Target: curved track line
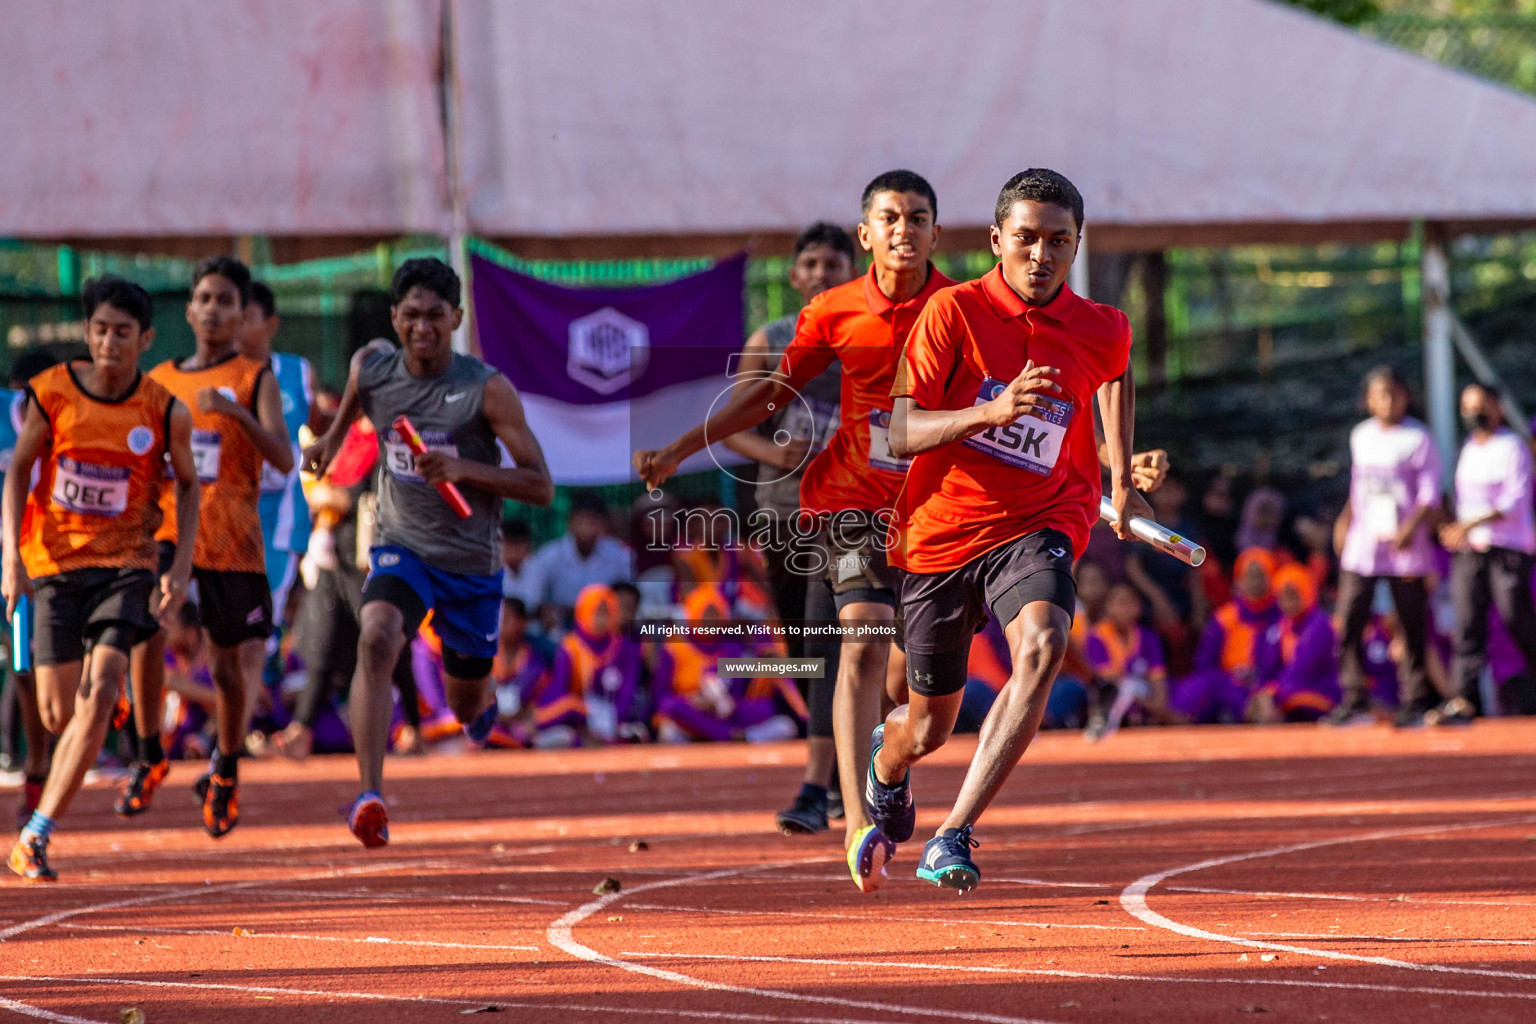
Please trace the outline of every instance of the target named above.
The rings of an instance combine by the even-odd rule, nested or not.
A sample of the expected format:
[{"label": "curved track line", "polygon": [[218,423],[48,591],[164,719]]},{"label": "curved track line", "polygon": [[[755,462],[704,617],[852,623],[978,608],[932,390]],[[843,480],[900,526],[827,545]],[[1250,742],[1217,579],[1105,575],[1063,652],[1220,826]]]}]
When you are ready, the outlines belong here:
[{"label": "curved track line", "polygon": [[[508,1008],[557,1010],[726,1021],[759,1022],[763,1024],[888,1024],[888,1022],[857,1018],[793,1017],[723,1011],[684,1010],[667,1007],[650,1008],[480,999],[457,999],[436,997],[303,989],[233,984],[156,981],[128,978],[12,976],[0,976],[0,981],[34,981],[91,985],[247,992],[278,995],[319,996],[370,1002],[420,1003],[434,1005],[477,1007],[491,1003]],[[23,1004],[5,1005],[11,1001],[0,999],[0,1007],[63,1024],[110,1024],[60,1015]]]},{"label": "curved track line", "polygon": [[31,1005],[0,997],[0,1010],[8,1010],[25,1016],[52,1022],[56,1024],[109,1024],[109,1022],[95,1021],[89,1019],[61,1014],[39,1008]]},{"label": "curved track line", "polygon": [[1043,1020],[958,1011],[918,1008],[831,996],[814,996],[779,990],[756,988],[709,981],[688,975],[610,957],[576,941],[572,933],[575,926],[593,914],[627,897],[651,890],[696,884],[777,867],[798,866],[806,863],[825,862],[825,857],[810,861],[797,861],[749,867],[724,869],[642,884],[630,890],[604,895],[563,915],[549,925],[546,935],[552,945],[580,960],[689,987],[805,1003],[836,1005],[885,1013],[955,1020],[977,1021],[983,1024],[1054,1024]]},{"label": "curved track line", "polygon": [[1190,977],[1175,975],[1145,975],[1042,968],[1019,968],[978,965],[952,965],[917,962],[836,959],[758,955],[695,954],[627,951],[621,955],[657,958],[743,960],[757,962],[774,962],[853,967],[881,967],[950,972],[1037,976],[1131,982],[1215,985],[1263,985],[1295,988],[1352,990],[1396,994],[1427,994],[1431,995],[1536,1000],[1536,992],[1515,992],[1450,989],[1431,987],[1252,977]]},{"label": "curved track line", "polygon": [[1536,818],[1520,818],[1380,831],[1360,835],[1293,844],[1206,860],[1146,875],[1133,882],[1122,891],[1119,901],[1128,914],[1147,924],[1185,936],[1253,948],[1287,952],[1333,960],[1359,962],[1414,971],[1492,977],[1521,980],[1536,980],[1536,973],[1511,972],[1480,968],[1467,968],[1421,963],[1271,942],[1218,933],[1177,922],[1151,909],[1145,898],[1151,889],[1168,878],[1231,864],[1340,845],[1417,835],[1428,835],[1532,823]]}]

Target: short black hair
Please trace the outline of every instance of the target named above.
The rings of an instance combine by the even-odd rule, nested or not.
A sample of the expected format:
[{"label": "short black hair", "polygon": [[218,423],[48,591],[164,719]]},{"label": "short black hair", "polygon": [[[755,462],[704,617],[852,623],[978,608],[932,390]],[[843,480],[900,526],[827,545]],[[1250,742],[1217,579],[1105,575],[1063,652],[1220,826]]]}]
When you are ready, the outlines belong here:
[{"label": "short black hair", "polygon": [[100,306],[106,304],[134,318],[143,330],[148,330],[153,325],[153,304],[149,293],[138,284],[116,275],[107,274],[91,278],[85,282],[82,291],[83,318],[89,321]]},{"label": "short black hair", "polygon": [[529,524],[521,519],[508,517],[501,522],[501,540],[510,541],[531,540],[532,532]]},{"label": "short black hair", "polygon": [[205,257],[194,266],[191,279],[191,286],[194,290],[200,281],[208,276],[216,274],[224,277],[236,286],[242,307],[248,305],[251,299],[252,278],[248,267],[235,257],[225,254]]},{"label": "short black hair", "polygon": [[502,602],[503,610],[526,620],[529,616],[528,610],[524,600],[517,597],[504,597]]},{"label": "short black hair", "polygon": [[250,301],[261,309],[264,317],[270,318],[276,315],[276,309],[275,296],[272,290],[266,283],[259,281],[253,281],[250,290]]},{"label": "short black hair", "polygon": [[1408,385],[1405,379],[1397,368],[1388,364],[1379,364],[1368,371],[1365,375],[1362,382],[1362,391],[1367,391],[1371,385],[1379,381],[1383,382],[1408,394],[1410,393]]},{"label": "short black hair", "polygon": [[795,240],[792,253],[793,257],[797,257],[807,248],[817,245],[824,245],[846,255],[853,262],[857,257],[852,237],[841,226],[823,221],[819,221],[806,228]]},{"label": "short black hair", "polygon": [[34,347],[21,351],[11,362],[9,374],[10,383],[15,387],[24,384],[39,374],[58,364],[61,360],[46,348]]},{"label": "short black hair", "polygon": [[421,287],[433,292],[456,309],[460,307],[461,297],[461,284],[459,276],[449,265],[435,258],[414,258],[404,262],[394,274],[391,284],[392,303],[399,304],[414,287]]},{"label": "short black hair", "polygon": [[1014,175],[1003,187],[999,194],[994,213],[995,223],[1001,227],[1018,201],[1032,201],[1056,205],[1071,212],[1080,232],[1084,223],[1084,208],[1082,196],[1072,182],[1058,172],[1042,168],[1031,168]]},{"label": "short black hair", "polygon": [[585,513],[606,517],[609,510],[601,495],[594,491],[578,491],[573,495],[570,507],[569,515],[574,516],[578,514]]},{"label": "short black hair", "polygon": [[869,182],[863,192],[861,202],[861,218],[867,218],[873,198],[876,194],[887,191],[916,193],[925,197],[930,205],[930,211],[936,221],[938,215],[936,193],[928,181],[920,175],[910,170],[899,169],[882,173]]},{"label": "short black hair", "polygon": [[627,594],[633,596],[638,603],[641,595],[638,587],[632,583],[625,581],[616,581],[609,586],[616,595]]}]

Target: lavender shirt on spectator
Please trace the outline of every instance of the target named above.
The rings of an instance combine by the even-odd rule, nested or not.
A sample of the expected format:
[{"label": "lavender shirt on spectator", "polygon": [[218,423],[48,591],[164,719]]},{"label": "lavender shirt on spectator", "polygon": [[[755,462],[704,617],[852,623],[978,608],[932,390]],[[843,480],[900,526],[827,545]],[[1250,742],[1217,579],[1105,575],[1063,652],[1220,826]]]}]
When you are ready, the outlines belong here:
[{"label": "lavender shirt on spectator", "polygon": [[1417,577],[1430,573],[1433,555],[1429,531],[1421,526],[1407,549],[1399,551],[1394,542],[1397,531],[1418,506],[1435,506],[1440,499],[1441,464],[1428,429],[1419,421],[1407,416],[1398,425],[1385,427],[1373,418],[1358,424],[1351,433],[1350,444],[1352,464],[1350,502],[1351,517],[1340,560],[1341,569],[1366,577]]},{"label": "lavender shirt on spectator", "polygon": [[1536,522],[1533,517],[1532,474],[1531,455],[1523,440],[1506,425],[1481,442],[1469,438],[1462,448],[1455,476],[1457,518],[1463,522],[1475,519],[1494,511],[1502,512],[1501,518],[1478,526],[1468,532],[1467,542],[1472,549],[1483,552],[1494,546],[1536,555]]}]

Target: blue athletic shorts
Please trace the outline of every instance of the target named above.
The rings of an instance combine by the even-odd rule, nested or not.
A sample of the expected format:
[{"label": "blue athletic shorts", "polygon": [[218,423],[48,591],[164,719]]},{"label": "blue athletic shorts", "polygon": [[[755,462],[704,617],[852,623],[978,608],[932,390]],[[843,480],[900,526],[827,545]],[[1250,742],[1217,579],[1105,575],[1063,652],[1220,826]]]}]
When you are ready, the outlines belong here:
[{"label": "blue athletic shorts", "polygon": [[421,609],[400,608],[406,614],[406,632],[413,635],[427,609],[432,611],[432,627],[446,648],[466,658],[494,658],[498,648],[502,594],[501,574],[485,575],[461,574],[434,568],[406,548],[386,544],[370,549],[370,571],[363,589],[363,604],[378,598],[400,606],[401,602],[390,595],[399,589],[386,581],[397,580],[409,586],[421,603]]}]

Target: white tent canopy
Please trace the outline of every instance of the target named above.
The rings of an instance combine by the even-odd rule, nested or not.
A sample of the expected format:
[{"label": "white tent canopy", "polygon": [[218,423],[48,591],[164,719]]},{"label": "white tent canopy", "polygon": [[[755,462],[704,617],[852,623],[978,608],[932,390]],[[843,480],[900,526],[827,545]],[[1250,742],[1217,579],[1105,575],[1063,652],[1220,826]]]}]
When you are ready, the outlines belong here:
[{"label": "white tent canopy", "polygon": [[421,0],[271,0],[225,5],[185,0],[64,0],[56,3],[0,1],[0,133],[6,152],[0,163],[0,235],[40,238],[359,234],[445,231],[447,203],[438,66],[441,48],[440,4]]},{"label": "white tent canopy", "polygon": [[[1356,33],[1268,0],[890,0],[878,5],[798,0],[248,0],[238,5],[122,0],[0,0],[0,115],[8,156],[0,165],[0,236],[50,238],[262,235],[335,236],[450,230],[449,146],[456,150],[468,231],[510,241],[589,240],[594,254],[640,239],[711,240],[699,253],[751,235],[790,235],[813,219],[853,220],[858,190],[876,172],[904,165],[930,176],[950,229],[984,226],[1000,183],[1026,165],[1050,165],[1074,178],[1086,196],[1095,249],[1147,248],[1259,238],[1311,239],[1393,235],[1412,219],[1442,220],[1487,229],[1536,222],[1536,101],[1361,38]],[[452,25],[452,60],[441,51],[444,5]],[[443,127],[444,68],[456,115]]]},{"label": "white tent canopy", "polygon": [[1384,46],[1298,10],[1259,0],[969,0],[962,5],[900,0],[875,5],[802,0],[568,0],[555,4],[462,0],[456,34],[465,114],[465,181],[473,230],[493,236],[588,236],[786,232],[819,218],[850,220],[860,187],[875,173],[904,165],[929,176],[940,197],[940,221],[955,227],[986,224],[1000,184],[1024,166],[1050,166],[1073,178],[1085,195],[1096,248],[1113,237],[1214,225],[1391,225],[1416,220],[1524,220],[1536,218],[1536,101]]}]

